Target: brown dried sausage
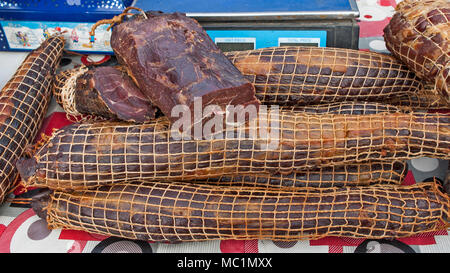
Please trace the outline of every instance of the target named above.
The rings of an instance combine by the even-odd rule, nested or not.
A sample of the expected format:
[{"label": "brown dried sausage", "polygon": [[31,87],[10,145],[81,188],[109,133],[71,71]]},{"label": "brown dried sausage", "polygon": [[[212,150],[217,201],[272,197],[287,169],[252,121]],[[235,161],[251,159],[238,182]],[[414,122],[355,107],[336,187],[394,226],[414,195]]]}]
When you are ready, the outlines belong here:
[{"label": "brown dried sausage", "polygon": [[433,182],[425,182],[407,186],[385,185],[318,189],[306,188],[296,191],[269,190],[265,189],[238,187],[221,187],[178,182],[146,182],[138,181],[89,190],[72,192],[57,191],[40,195],[34,198],[32,205],[37,214],[46,219],[50,229],[76,229],[103,235],[158,242],[200,241],[224,239],[239,239],[243,240],[258,239],[291,241],[305,239],[317,239],[326,236],[342,236],[358,238],[387,238],[391,239],[415,235],[420,233],[445,229],[448,222],[450,203],[448,195],[442,193]]},{"label": "brown dried sausage", "polygon": [[22,156],[25,149],[35,138],[39,130],[47,110],[51,97],[51,86],[54,74],[61,58],[65,42],[63,38],[59,36],[53,36],[44,41],[38,48],[30,52],[12,77],[3,88],[0,95],[0,202],[3,202],[5,195],[12,186],[18,177],[18,173],[15,166],[17,160]]},{"label": "brown dried sausage", "polygon": [[42,186],[58,189],[77,189],[138,179],[151,179],[160,181],[200,179],[224,175],[231,175],[253,173],[287,173],[325,166],[339,165],[370,160],[381,160],[408,159],[426,156],[444,159],[450,159],[450,115],[435,113],[384,113],[369,115],[340,115],[281,112],[277,115],[271,115],[254,126],[250,124],[245,126],[225,128],[220,137],[195,139],[175,135],[167,119],[163,118],[141,125],[113,122],[98,122],[69,125],[55,133],[47,143],[30,159],[23,159],[17,165],[27,185]]}]

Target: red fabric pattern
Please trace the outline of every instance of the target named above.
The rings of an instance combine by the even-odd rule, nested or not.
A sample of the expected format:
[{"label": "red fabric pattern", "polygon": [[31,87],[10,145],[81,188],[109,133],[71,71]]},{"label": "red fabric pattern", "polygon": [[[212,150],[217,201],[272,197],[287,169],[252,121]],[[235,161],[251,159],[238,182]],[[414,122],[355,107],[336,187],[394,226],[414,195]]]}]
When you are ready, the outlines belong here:
[{"label": "red fabric pattern", "polygon": [[0,238],[6,228],[6,226],[2,224],[0,224]]},{"label": "red fabric pattern", "polygon": [[402,185],[412,185],[416,183],[414,176],[411,170],[410,169],[407,173],[403,182]]},{"label": "red fabric pattern", "polygon": [[378,2],[380,6],[389,6],[396,7],[396,1],[394,0],[379,0]]},{"label": "red fabric pattern", "polygon": [[101,241],[109,237],[107,236],[99,235],[77,230],[73,230],[66,229],[62,230],[59,237],[60,240],[69,240],[88,241]]},{"label": "red fabric pattern", "polygon": [[244,249],[245,253],[258,253],[259,251],[258,244],[258,240],[246,240],[244,245]]},{"label": "red fabric pattern", "polygon": [[65,113],[61,112],[54,112],[46,118],[44,120],[41,129],[38,134],[36,141],[40,140],[41,138],[41,134],[43,133],[46,135],[51,136],[53,129],[59,129],[65,126],[72,124],[72,122],[68,120]]},{"label": "red fabric pattern", "polygon": [[372,22],[374,21],[361,21],[357,23],[360,27],[360,38],[375,37],[382,37],[383,35],[383,30],[385,27],[389,22],[391,18],[392,17],[386,17],[384,20],[380,21]]},{"label": "red fabric pattern", "polygon": [[431,245],[436,244],[435,237],[433,236],[440,235],[448,235],[447,231],[445,230],[439,230],[441,231],[428,232],[419,234],[414,236],[403,238],[399,238],[398,241],[400,241],[408,245]]}]

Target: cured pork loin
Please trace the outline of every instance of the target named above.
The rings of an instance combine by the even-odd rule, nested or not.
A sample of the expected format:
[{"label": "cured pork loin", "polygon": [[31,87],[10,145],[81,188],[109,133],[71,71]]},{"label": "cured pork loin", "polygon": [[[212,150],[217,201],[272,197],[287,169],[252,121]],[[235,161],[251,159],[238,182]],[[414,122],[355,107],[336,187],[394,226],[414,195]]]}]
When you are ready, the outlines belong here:
[{"label": "cured pork loin", "polygon": [[172,122],[178,119],[178,114],[171,115],[175,105],[190,111],[191,117],[194,117],[194,102],[196,98],[202,98],[200,112],[206,105],[215,105],[221,108],[216,113],[224,112],[227,105],[238,106],[254,105],[257,111],[259,103],[255,96],[255,91],[253,86],[225,56],[197,21],[180,13],[169,14],[154,12],[148,12],[143,15],[136,15],[128,20],[114,26],[111,37],[111,46],[119,62],[124,66],[139,88],[164,115]]},{"label": "cured pork loin", "polygon": [[81,66],[81,67],[63,71],[56,75],[53,87],[53,92],[57,102],[61,105],[68,115],[75,118],[82,115],[91,116],[114,120],[121,120],[139,123],[147,122],[155,118],[156,109],[147,97],[143,95],[139,89],[124,71],[111,66],[89,67]]},{"label": "cured pork loin", "polygon": [[186,138],[173,128],[166,118],[161,118],[142,125],[114,122],[76,123],[65,127],[58,131],[30,158],[24,157],[17,165],[25,185],[47,187],[54,189],[79,189],[96,187],[102,185],[140,179],[164,181],[202,179],[224,175],[238,175],[256,173],[289,173],[327,166],[339,165],[370,160],[401,160],[426,156],[443,159],[450,159],[450,115],[435,113],[383,113],[368,115],[313,114],[269,111],[266,118],[258,118],[255,122],[223,129],[222,134],[206,135],[202,139]]},{"label": "cured pork loin", "polygon": [[50,229],[68,229],[81,230],[102,235],[157,242],[178,242],[235,239],[240,240],[263,239],[271,240],[294,241],[305,239],[317,239],[326,236],[341,236],[357,238],[380,238],[391,239],[416,235],[421,233],[445,229],[448,225],[450,202],[448,195],[442,193],[436,184],[432,182],[419,183],[409,186],[384,185],[319,189],[306,188],[298,191],[288,191],[238,187],[221,187],[178,182],[167,183],[135,181],[131,183],[100,187],[96,189],[72,192],[48,191],[34,197],[32,207],[38,215],[46,220]]},{"label": "cured pork loin", "polygon": [[18,173],[15,166],[16,162],[23,154],[27,146],[33,142],[39,130],[48,108],[51,97],[51,86],[54,74],[57,68],[64,49],[65,41],[61,36],[54,36],[47,39],[36,49],[30,52],[11,78],[1,90],[0,97],[0,202],[3,202],[7,193],[15,183],[18,177]]},{"label": "cured pork loin", "polygon": [[391,53],[405,63],[419,77],[431,83],[436,86],[436,91],[446,100],[450,103],[450,60],[449,56],[450,34],[450,2],[447,0],[405,0],[396,5],[396,12],[384,30],[384,38],[386,42],[386,46]]},{"label": "cured pork loin", "polygon": [[406,66],[393,57],[383,54],[349,49],[285,46],[245,51],[229,52],[224,53],[231,61],[255,87],[256,97],[264,104],[295,105],[299,106],[322,103],[328,103],[348,101],[360,101],[383,102],[388,103],[393,98],[404,95],[415,94],[422,86],[420,79]]},{"label": "cured pork loin", "polygon": [[450,101],[445,100],[444,98],[436,93],[434,85],[425,84],[423,88],[416,93],[418,94],[406,94],[392,99],[389,103],[396,106],[401,107],[399,108],[406,107],[411,108],[419,110],[419,109],[426,110],[446,110],[450,109]]}]

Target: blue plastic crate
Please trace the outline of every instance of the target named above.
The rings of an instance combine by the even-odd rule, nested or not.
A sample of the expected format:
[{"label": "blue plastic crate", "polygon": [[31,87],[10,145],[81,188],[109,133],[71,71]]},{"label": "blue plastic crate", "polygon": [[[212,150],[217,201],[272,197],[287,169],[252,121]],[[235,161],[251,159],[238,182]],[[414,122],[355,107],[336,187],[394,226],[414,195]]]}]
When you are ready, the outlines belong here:
[{"label": "blue plastic crate", "polygon": [[111,18],[123,11],[123,9],[131,5],[133,1],[121,0],[38,0],[30,1],[8,0],[0,0],[0,50],[5,51],[27,51],[35,48],[49,35],[57,31],[64,32],[67,41],[66,45],[66,49],[79,52],[100,53],[112,53],[109,44],[110,31],[106,31],[107,25],[100,26],[96,31],[96,40],[92,43],[90,40],[89,32],[93,24],[99,20],[104,19]]}]

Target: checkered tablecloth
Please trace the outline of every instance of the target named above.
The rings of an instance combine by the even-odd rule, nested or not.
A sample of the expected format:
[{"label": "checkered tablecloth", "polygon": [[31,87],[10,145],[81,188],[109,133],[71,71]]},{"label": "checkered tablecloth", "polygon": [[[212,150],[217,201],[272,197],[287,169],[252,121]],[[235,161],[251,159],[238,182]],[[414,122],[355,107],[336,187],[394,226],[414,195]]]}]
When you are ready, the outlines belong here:
[{"label": "checkered tablecloth", "polygon": [[[425,253],[440,252],[450,252],[450,238],[449,231],[443,231],[421,234],[416,236],[389,241],[385,240],[368,240],[347,238],[327,237],[317,240],[309,240],[294,242],[288,242],[264,240],[230,240],[168,244],[139,241],[133,241],[70,230],[48,230],[45,221],[37,217],[28,204],[19,204],[7,202],[0,206],[0,252],[94,252],[118,252],[189,253],[266,253],[289,252],[304,253],[308,252],[333,253],[372,252],[420,252]],[[396,0],[359,0],[357,2],[361,15],[359,20],[360,30],[360,49],[378,52],[387,52],[383,38],[383,29],[393,14]],[[433,176],[444,180],[449,168],[449,161],[425,158],[408,161],[409,170],[403,184],[414,184]],[[60,128],[71,123],[66,117],[62,109],[53,100],[41,130],[42,133],[51,134],[53,128]],[[14,63],[18,66],[25,54],[11,54],[2,56],[3,60],[10,65]],[[61,69],[67,69],[82,64],[81,57],[70,57]],[[11,195],[26,198],[32,196],[37,190],[30,190],[25,193],[19,188]],[[1,87],[6,82],[0,82]]]}]

